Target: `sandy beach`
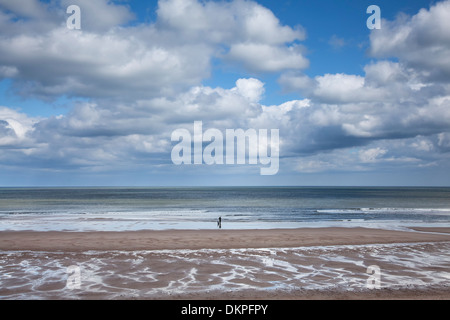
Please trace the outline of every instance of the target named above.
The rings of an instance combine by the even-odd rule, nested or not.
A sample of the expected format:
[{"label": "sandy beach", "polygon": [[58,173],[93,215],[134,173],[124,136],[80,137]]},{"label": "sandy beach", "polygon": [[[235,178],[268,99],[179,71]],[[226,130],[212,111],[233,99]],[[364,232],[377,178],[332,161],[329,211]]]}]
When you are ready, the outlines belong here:
[{"label": "sandy beach", "polygon": [[[231,299],[450,299],[450,228],[424,228],[408,231],[399,231],[363,228],[305,228],[300,229],[242,230],[176,230],[108,232],[40,232],[24,231],[0,233],[1,268],[3,276],[1,280],[0,297],[10,299]],[[381,269],[381,287],[367,290],[368,267],[374,265]],[[67,284],[72,274],[67,269],[68,265],[79,268],[80,286],[76,290],[69,288]]]},{"label": "sandy beach", "polygon": [[417,228],[418,232],[398,231],[363,228],[306,228],[296,229],[220,230],[158,230],[111,232],[44,232],[24,231],[0,232],[0,250],[60,251],[67,252],[93,250],[123,250],[127,251],[142,250],[183,249],[215,249],[248,248],[268,248],[341,245],[382,244],[392,243],[419,242],[450,241],[450,228]]}]

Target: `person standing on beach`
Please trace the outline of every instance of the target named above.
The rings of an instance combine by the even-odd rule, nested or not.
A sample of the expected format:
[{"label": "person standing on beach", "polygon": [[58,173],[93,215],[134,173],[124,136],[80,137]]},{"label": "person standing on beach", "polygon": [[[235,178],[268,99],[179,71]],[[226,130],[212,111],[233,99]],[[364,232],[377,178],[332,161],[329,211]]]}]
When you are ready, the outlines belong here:
[{"label": "person standing on beach", "polygon": [[221,217],[219,217],[217,223],[219,230],[221,227]]}]

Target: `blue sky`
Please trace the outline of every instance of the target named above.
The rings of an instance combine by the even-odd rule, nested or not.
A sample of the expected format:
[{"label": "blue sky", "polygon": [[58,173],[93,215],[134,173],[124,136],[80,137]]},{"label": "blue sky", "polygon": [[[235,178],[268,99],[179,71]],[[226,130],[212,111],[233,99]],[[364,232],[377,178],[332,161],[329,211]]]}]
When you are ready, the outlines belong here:
[{"label": "blue sky", "polygon": [[[0,0],[0,186],[61,186],[124,185],[128,186],[209,185],[449,185],[450,175],[450,39],[450,1],[322,0],[311,1],[177,0],[144,1],[70,0]],[[276,175],[260,176],[259,165],[175,165],[171,160],[171,132],[182,127],[193,132],[193,121],[202,121],[205,129],[280,129],[279,171]],[[380,30],[368,30],[366,8],[373,4],[380,6],[382,22]],[[81,30],[68,30],[66,8],[74,3],[81,9]]]}]

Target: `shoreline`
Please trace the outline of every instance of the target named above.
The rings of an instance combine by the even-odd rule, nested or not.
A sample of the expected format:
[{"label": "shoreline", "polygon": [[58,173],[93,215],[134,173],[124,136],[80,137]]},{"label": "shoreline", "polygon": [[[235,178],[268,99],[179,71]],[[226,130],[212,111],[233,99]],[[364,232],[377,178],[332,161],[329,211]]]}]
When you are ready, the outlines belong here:
[{"label": "shoreline", "polygon": [[0,231],[0,251],[59,251],[70,252],[123,250],[128,251],[150,250],[207,249],[273,248],[348,245],[381,244],[450,241],[450,228],[411,228],[411,231],[403,231],[357,227],[353,228],[337,227],[321,228],[277,229],[237,229],[229,230],[225,229],[191,230],[152,230],[130,231],[98,231],[76,232],[52,231]]}]

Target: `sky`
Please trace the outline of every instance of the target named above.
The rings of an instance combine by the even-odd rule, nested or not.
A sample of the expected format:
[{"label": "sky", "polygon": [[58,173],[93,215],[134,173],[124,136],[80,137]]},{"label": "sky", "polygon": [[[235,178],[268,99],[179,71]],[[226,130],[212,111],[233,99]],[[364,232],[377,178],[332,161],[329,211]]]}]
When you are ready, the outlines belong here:
[{"label": "sky", "polygon": [[[450,1],[322,0],[275,1],[269,0],[161,0],[157,1],[119,0],[0,0],[0,186],[279,186],[450,186]],[[261,175],[262,162],[239,164],[175,164],[171,153],[179,141],[172,138],[173,132],[182,129],[196,137],[194,122],[202,122],[204,132],[211,129],[224,134],[229,130],[279,130],[279,143],[268,142],[273,156],[278,152],[279,164],[276,174]],[[368,29],[373,12],[366,13],[370,4],[380,7],[380,29]],[[66,9],[72,5],[79,6],[79,16]],[[200,149],[214,140],[205,140]],[[80,22],[80,28],[73,28],[75,22]]]}]

